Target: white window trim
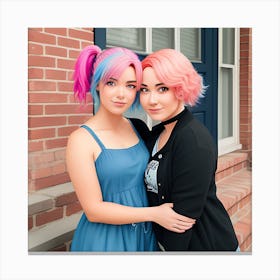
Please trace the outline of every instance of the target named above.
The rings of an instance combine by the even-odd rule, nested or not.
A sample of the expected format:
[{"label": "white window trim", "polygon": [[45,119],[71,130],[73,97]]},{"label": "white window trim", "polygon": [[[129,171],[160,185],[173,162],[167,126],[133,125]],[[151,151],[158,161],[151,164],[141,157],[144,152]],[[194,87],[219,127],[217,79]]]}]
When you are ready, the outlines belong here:
[{"label": "white window trim", "polygon": [[[233,136],[218,140],[218,155],[220,156],[234,151],[242,148],[242,145],[240,144],[239,137],[240,130],[239,125],[240,108],[239,85],[239,58],[240,60],[239,54],[240,44],[239,46],[240,40],[240,31],[237,27],[235,30],[235,60],[234,65],[222,64],[222,28],[219,28],[219,65],[218,67],[219,71],[218,76],[221,77],[221,67],[230,68],[233,70]],[[221,89],[221,79],[218,78],[218,88],[219,94]],[[219,124],[218,127],[219,130]],[[218,118],[219,120],[219,115]]]}]

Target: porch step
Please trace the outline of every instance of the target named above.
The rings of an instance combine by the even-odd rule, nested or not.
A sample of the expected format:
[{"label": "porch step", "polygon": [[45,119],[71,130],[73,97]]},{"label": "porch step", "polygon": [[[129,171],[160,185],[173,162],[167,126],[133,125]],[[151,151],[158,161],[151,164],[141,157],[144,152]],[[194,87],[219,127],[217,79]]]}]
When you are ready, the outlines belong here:
[{"label": "porch step", "polygon": [[[38,252],[49,251],[53,248],[59,247],[62,244],[66,244],[71,242],[74,231],[81,216],[81,213],[77,213],[68,217],[55,221],[49,223],[42,227],[30,230],[28,236],[28,248],[29,252]],[[69,247],[64,249],[69,250]]]},{"label": "porch step", "polygon": [[217,182],[217,196],[221,201],[228,212],[232,221],[239,243],[241,251],[251,251],[251,237],[252,231],[251,214],[252,210],[251,205],[251,171],[246,169],[241,169],[240,171],[236,172],[232,175],[225,178]]},{"label": "porch step", "polygon": [[[63,184],[48,188],[29,194],[29,218],[28,222],[29,226],[29,252],[44,251],[68,250],[71,237],[80,217],[82,211],[71,182]],[[217,195],[220,199],[231,217],[242,251],[251,251],[251,245],[251,171],[247,171],[247,154],[242,152],[234,152],[223,156],[219,157],[218,166],[216,175],[217,189]]]},{"label": "porch step", "polygon": [[251,202],[247,204],[243,207],[243,208],[236,212],[231,218],[239,243],[239,244],[241,251],[247,252],[251,252],[252,250],[252,219],[251,215],[252,213]]},{"label": "porch step", "polygon": [[236,151],[219,157],[217,166],[216,175],[216,182],[217,182],[227,177],[232,175],[237,172],[245,168],[247,168],[248,164],[248,153],[239,151],[240,152]]}]

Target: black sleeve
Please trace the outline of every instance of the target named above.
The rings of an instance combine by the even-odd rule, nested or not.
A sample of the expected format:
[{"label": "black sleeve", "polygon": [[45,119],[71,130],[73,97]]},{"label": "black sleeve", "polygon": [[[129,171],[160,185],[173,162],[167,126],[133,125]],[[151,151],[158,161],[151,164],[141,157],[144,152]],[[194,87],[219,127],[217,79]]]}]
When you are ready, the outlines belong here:
[{"label": "black sleeve", "polygon": [[136,118],[129,118],[129,119],[132,123],[136,130],[137,130],[141,137],[144,141],[147,145],[147,143],[150,138],[151,132],[144,121],[141,120]]},{"label": "black sleeve", "polygon": [[[215,172],[215,160],[213,152],[207,145],[200,145],[197,140],[197,136],[192,135],[191,129],[188,133],[183,133],[177,136],[178,141],[174,142],[174,147],[172,151],[172,185],[170,198],[174,205],[173,209],[178,213],[198,220],[203,210],[211,181]],[[180,234],[169,231],[165,231],[164,235],[165,245],[167,250],[185,250],[188,248],[192,233],[192,228],[184,233]]]}]

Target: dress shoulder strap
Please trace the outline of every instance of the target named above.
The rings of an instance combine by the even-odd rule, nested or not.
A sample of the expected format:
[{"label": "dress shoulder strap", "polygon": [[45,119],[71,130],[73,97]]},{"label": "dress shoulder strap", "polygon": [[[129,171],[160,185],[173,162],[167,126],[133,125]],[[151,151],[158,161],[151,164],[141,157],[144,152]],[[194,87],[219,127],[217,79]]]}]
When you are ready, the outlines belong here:
[{"label": "dress shoulder strap", "polygon": [[87,130],[92,136],[96,141],[102,150],[106,149],[104,145],[97,135],[95,133],[89,126],[85,125],[81,125],[81,127]]}]

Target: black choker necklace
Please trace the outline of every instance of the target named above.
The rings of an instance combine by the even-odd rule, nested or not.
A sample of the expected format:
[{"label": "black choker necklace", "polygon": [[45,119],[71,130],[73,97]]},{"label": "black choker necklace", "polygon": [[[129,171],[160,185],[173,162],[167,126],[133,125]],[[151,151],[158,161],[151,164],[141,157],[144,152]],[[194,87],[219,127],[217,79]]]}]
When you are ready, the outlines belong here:
[{"label": "black choker necklace", "polygon": [[175,116],[165,121],[161,122],[161,125],[166,125],[175,121],[176,121],[184,114],[185,110],[184,108],[184,110]]}]

